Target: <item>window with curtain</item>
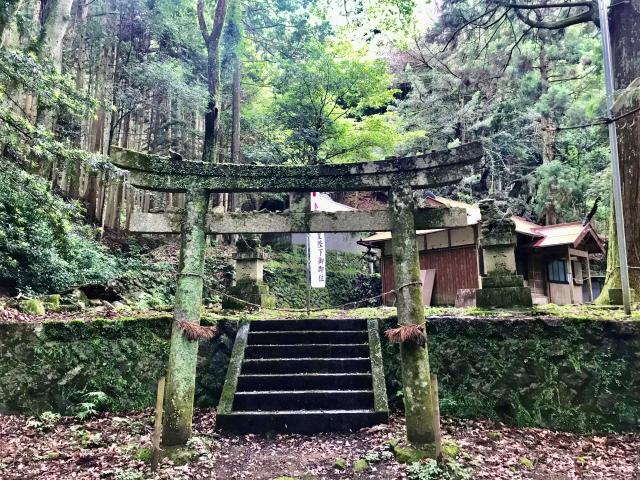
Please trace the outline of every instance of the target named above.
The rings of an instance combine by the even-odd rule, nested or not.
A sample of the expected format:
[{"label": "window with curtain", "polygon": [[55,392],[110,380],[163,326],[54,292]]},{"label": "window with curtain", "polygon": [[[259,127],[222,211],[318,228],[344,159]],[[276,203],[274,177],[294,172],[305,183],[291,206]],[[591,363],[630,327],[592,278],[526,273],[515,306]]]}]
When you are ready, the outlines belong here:
[{"label": "window with curtain", "polygon": [[555,283],[568,283],[566,267],[566,262],[563,260],[555,260],[548,262],[548,281]]}]

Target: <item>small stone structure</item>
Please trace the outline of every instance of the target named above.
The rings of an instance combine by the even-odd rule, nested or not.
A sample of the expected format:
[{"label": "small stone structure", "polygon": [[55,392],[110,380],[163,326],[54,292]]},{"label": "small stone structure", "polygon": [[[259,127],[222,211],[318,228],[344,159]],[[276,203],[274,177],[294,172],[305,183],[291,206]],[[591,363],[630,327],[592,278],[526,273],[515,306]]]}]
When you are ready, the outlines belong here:
[{"label": "small stone structure", "polygon": [[[191,435],[198,344],[185,338],[181,326],[186,322],[200,324],[206,234],[241,234],[391,231],[397,296],[398,321],[401,325],[412,324],[424,328],[425,319],[415,230],[467,225],[466,213],[463,209],[422,207],[415,204],[414,189],[432,188],[460,182],[470,172],[468,167],[478,164],[483,154],[481,143],[473,142],[456,148],[429,152],[411,157],[347,164],[295,166],[218,164],[176,160],[120,149],[113,149],[112,160],[115,165],[129,171],[129,183],[135,187],[149,190],[186,193],[185,212],[160,214],[132,212],[129,230],[144,233],[181,233],[181,253],[165,391],[165,402],[162,441],[165,446],[185,445]],[[427,347],[404,342],[400,347],[406,418],[407,438],[413,445],[435,453],[436,433]],[[292,192],[299,194],[287,213],[209,213],[208,202],[211,193]],[[312,211],[307,192],[329,192],[352,191],[387,191],[390,195],[390,209],[369,211],[327,212]],[[258,266],[250,273],[258,280]]]},{"label": "small stone structure", "polygon": [[524,286],[524,278],[516,273],[515,251],[516,241],[515,224],[509,211],[505,213],[500,212],[494,199],[485,199],[479,203],[481,213],[482,225],[480,244],[483,250],[483,259],[485,275],[481,277],[482,288],[476,292],[476,307],[497,307],[506,308],[519,306],[524,307],[532,307],[531,290]]},{"label": "small stone structure", "polygon": [[[275,297],[269,294],[269,289],[263,280],[263,271],[265,255],[261,248],[259,235],[248,235],[239,237],[236,243],[237,251],[234,257],[236,263],[235,274],[235,284],[229,291],[229,297],[224,297],[222,303],[224,309],[240,309],[250,306],[255,306],[269,308],[275,307]],[[235,299],[240,299],[247,303],[240,302]]]}]

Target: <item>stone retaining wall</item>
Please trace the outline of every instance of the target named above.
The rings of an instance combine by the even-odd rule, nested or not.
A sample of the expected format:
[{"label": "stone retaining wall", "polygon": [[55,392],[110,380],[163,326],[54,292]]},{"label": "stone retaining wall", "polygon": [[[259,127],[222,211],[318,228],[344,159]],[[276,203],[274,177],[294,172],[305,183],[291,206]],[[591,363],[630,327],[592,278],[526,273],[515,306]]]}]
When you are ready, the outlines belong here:
[{"label": "stone retaining wall", "polygon": [[[438,377],[442,414],[468,418],[492,418],[516,426],[533,426],[577,432],[606,431],[640,431],[640,322],[575,320],[458,318],[447,317],[431,319],[428,326],[429,350],[432,370]],[[383,349],[388,390],[391,397],[402,388],[397,345],[385,342]],[[389,320],[381,329],[394,326],[395,320]],[[395,404],[401,406],[401,400],[396,398]]]},{"label": "stone retaining wall", "polygon": [[[171,318],[166,315],[152,318],[138,318],[134,319],[60,322],[47,322],[40,324],[0,324],[0,413],[20,413],[33,414],[48,410],[71,414],[80,402],[86,401],[86,392],[104,392],[108,398],[104,408],[119,411],[144,408],[154,404],[157,380],[163,373],[167,361]],[[199,352],[196,403],[202,406],[215,405],[220,394],[238,322],[220,322],[214,339],[201,343]]]},{"label": "stone retaining wall", "polygon": [[[491,418],[518,426],[536,426],[579,432],[619,430],[640,431],[640,323],[620,321],[462,318],[445,317],[429,320],[429,345],[432,369],[438,375],[442,414],[469,418]],[[53,322],[41,324],[0,324],[0,413],[19,412],[30,414],[48,410],[72,414],[87,392],[102,391],[110,398],[106,407],[112,410],[137,409],[153,405],[156,383],[166,363],[170,317],[86,322]],[[217,405],[237,327],[237,321],[218,322],[219,332],[212,341],[201,343],[199,354],[196,402],[200,407]],[[395,396],[401,390],[398,346],[381,338],[388,392],[397,407],[402,405],[401,398]],[[392,319],[384,322],[382,331],[396,324]]]}]

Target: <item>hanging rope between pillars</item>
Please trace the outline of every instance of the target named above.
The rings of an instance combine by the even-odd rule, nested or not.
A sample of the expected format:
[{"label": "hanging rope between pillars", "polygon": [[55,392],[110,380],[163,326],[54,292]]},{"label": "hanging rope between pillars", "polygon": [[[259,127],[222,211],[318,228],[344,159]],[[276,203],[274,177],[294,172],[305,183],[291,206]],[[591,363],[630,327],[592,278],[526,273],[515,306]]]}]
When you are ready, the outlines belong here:
[{"label": "hanging rope between pillars", "polygon": [[[404,284],[397,288],[374,296],[334,306],[326,307],[311,308],[308,312],[317,312],[334,309],[342,309],[347,306],[356,305],[383,297],[386,295],[398,292],[407,287],[414,285],[422,285],[422,281],[415,281]],[[300,309],[281,307],[265,307],[233,296],[221,291],[211,290],[212,293],[229,298],[239,303],[259,309],[270,311],[278,311],[294,313],[307,313],[307,309]]]}]

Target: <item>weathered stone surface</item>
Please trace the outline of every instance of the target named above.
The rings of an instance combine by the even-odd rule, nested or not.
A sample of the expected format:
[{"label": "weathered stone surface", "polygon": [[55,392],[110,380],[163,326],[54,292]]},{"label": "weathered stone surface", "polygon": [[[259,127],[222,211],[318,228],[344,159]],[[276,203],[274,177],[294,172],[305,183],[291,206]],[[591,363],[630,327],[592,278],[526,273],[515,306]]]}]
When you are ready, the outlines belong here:
[{"label": "weathered stone surface", "polygon": [[[392,247],[398,316],[398,320],[401,325],[413,324],[424,325],[425,321],[418,254],[413,213],[414,201],[410,186],[399,184],[391,191],[391,206],[393,214]],[[399,346],[402,363],[403,393],[406,418],[407,438],[410,443],[419,448],[427,448],[435,453],[435,432],[432,400],[428,349],[413,343],[404,343]]]},{"label": "weathered stone surface", "polygon": [[491,288],[514,287],[522,287],[524,284],[524,280],[522,275],[512,275],[490,275],[482,277],[482,288]]},{"label": "weathered stone surface", "polygon": [[[623,305],[622,289],[612,288],[609,291],[609,301],[611,305]],[[635,302],[636,295],[634,289],[630,289],[630,300],[632,304]]]},{"label": "weathered stone surface", "polygon": [[236,283],[255,283],[259,284],[263,283],[263,278],[264,262],[263,257],[255,254],[240,253],[236,255],[235,259],[236,267],[235,265],[236,279]]},{"label": "weathered stone surface", "polygon": [[[217,234],[288,233],[356,232],[391,231],[391,213],[385,209],[376,211],[314,212],[286,212],[282,213],[264,212],[242,212],[219,214],[208,214],[207,219],[207,234]],[[152,213],[132,212],[128,229],[134,233],[180,233],[182,216],[178,213]],[[427,229],[465,226],[467,222],[466,213],[462,208],[424,208],[415,210],[416,229]]]},{"label": "weathered stone surface", "polygon": [[485,275],[481,280],[482,288],[476,291],[476,306],[482,308],[497,307],[501,308],[518,307],[532,307],[532,301],[530,289],[524,286],[524,281],[522,276],[516,274],[515,246],[516,244],[515,225],[510,212],[503,213],[498,210],[495,200],[487,199],[480,202],[480,207],[482,218],[482,236],[480,243],[483,249],[483,258]]},{"label": "weathered stone surface", "polygon": [[381,348],[381,343],[378,331],[378,321],[375,319],[369,319],[367,323],[369,346],[369,352],[371,363],[372,382],[374,398],[374,410],[388,415],[389,410],[386,386]]},{"label": "weathered stone surface", "polygon": [[[168,315],[159,317],[111,320],[97,319],[92,321],[31,323],[27,324],[0,324],[0,414],[17,413],[32,415],[48,410],[71,415],[78,403],[84,401],[83,394],[92,391],[103,391],[109,398],[108,407],[114,411],[127,411],[145,408],[154,405],[156,383],[165,372],[168,355],[171,319]],[[198,374],[196,384],[196,405],[213,406],[217,404],[237,328],[237,322],[218,322],[216,335],[213,340],[200,342],[198,353]]]},{"label": "weathered stone surface", "polygon": [[498,209],[495,199],[488,198],[479,202],[479,206],[482,220],[481,231],[483,237],[489,241],[494,240],[500,241],[504,239],[510,243],[515,234],[515,224],[511,217],[512,213],[508,210],[505,214]]},{"label": "weathered stone surface", "polygon": [[191,436],[198,342],[188,340],[183,334],[180,322],[200,323],[203,284],[204,258],[206,243],[205,221],[209,195],[201,189],[187,192],[185,217],[182,228],[180,258],[174,310],[174,321],[172,325],[171,342],[166,379],[162,442],[166,446],[184,445]]},{"label": "weathered stone surface", "polygon": [[511,287],[489,288],[483,288],[476,291],[476,306],[480,308],[499,308],[522,307],[531,307],[532,303],[531,290],[527,287],[522,287],[513,286]]},{"label": "weathered stone surface", "polygon": [[463,167],[478,163],[484,153],[480,142],[472,142],[456,148],[430,152],[413,157],[391,159],[377,162],[302,166],[222,164],[188,161],[175,162],[165,157],[150,155],[114,147],[111,158],[115,166],[131,171],[131,183],[142,188],[183,190],[189,188],[203,188],[219,192],[277,191],[284,192],[307,191],[339,191],[390,188],[401,180],[409,181],[414,188],[422,188],[454,182],[463,177]]},{"label": "weathered stone surface", "polygon": [[[487,418],[522,427],[527,426],[579,432],[640,431],[640,377],[636,374],[640,366],[640,322],[584,319],[504,318],[479,317],[473,318],[437,317],[427,323],[430,358],[433,371],[438,377],[441,414],[462,418]],[[389,393],[398,391],[401,387],[399,348],[382,337],[385,369]],[[397,323],[394,318],[381,326],[382,331],[395,327]]]},{"label": "weathered stone surface", "polygon": [[[264,308],[275,308],[276,304],[276,298],[269,294],[269,288],[265,283],[246,282],[238,283],[229,289],[229,296],[223,296],[222,305],[223,309],[239,310],[257,306]],[[235,297],[244,301],[243,303],[235,300]],[[247,302],[251,305],[244,302]]]},{"label": "weathered stone surface", "polygon": [[[640,376],[640,322],[581,319],[575,320],[443,317],[430,319],[427,325],[430,357],[433,372],[438,375],[442,414],[465,418],[489,418],[520,426],[529,426],[581,432],[640,431]],[[0,324],[0,413],[36,414],[48,410],[71,415],[83,392],[102,391],[110,397],[109,408],[116,411],[128,411],[152,406],[155,399],[155,386],[166,365],[171,318],[165,317],[35,324]],[[213,340],[200,343],[196,389],[197,406],[217,405],[238,322],[217,322],[218,332]],[[388,343],[381,334],[388,393],[393,396],[402,386],[399,345]],[[394,318],[380,324],[381,333],[397,325]]]}]

